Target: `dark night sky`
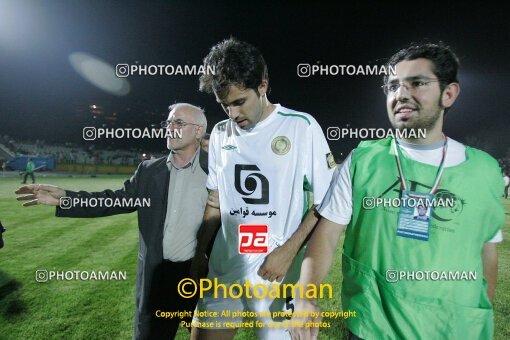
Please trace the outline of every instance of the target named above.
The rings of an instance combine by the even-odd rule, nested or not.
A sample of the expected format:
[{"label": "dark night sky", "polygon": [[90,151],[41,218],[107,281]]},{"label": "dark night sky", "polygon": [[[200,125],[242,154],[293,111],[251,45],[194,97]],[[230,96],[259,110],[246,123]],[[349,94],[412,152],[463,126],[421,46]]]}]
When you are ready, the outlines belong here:
[{"label": "dark night sky", "polygon": [[[8,1],[0,0],[0,134],[8,134],[15,138],[73,141],[87,145],[81,138],[82,123],[77,117],[76,108],[96,104],[103,106],[108,112],[119,111],[123,118],[147,124],[147,116],[142,111],[147,110],[159,113],[151,123],[159,123],[169,104],[179,101],[190,102],[205,108],[210,127],[226,117],[212,96],[198,92],[198,76],[146,76],[128,77],[132,91],[126,96],[111,95],[88,83],[73,70],[67,57],[74,52],[87,52],[113,65],[120,63],[163,64],[199,64],[212,45],[231,35],[251,43],[261,50],[268,64],[271,92],[269,99],[273,102],[314,115],[326,132],[327,126],[376,127],[389,128],[380,76],[316,76],[304,79],[297,76],[296,68],[299,63],[344,64],[381,64],[398,49],[413,41],[443,41],[451,46],[461,60],[460,80],[462,92],[446,120],[446,132],[452,138],[482,147],[497,157],[504,156],[509,148],[508,138],[510,131],[510,97],[507,93],[510,73],[510,30],[509,9],[500,6],[470,7],[467,2],[413,5],[409,3],[333,5],[319,2],[279,5],[247,1],[221,5],[216,1]],[[356,140],[328,142],[335,154],[346,153],[357,144]]]}]

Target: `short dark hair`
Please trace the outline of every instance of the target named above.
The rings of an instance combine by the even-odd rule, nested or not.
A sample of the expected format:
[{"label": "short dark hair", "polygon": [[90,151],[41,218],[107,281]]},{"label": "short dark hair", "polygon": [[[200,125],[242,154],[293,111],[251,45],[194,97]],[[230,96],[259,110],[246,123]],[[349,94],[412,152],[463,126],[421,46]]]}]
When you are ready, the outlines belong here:
[{"label": "short dark hair", "polygon": [[212,47],[209,53],[204,59],[205,70],[209,67],[213,67],[215,73],[205,73],[200,78],[200,91],[204,91],[208,93],[212,93],[216,92],[220,98],[224,98],[228,93],[229,86],[233,85],[242,89],[249,88],[254,89],[258,96],[259,94],[257,90],[262,81],[268,79],[268,71],[266,63],[262,55],[259,50],[250,44],[243,42],[231,37],[219,43]]},{"label": "short dark hair", "polygon": [[[452,49],[441,41],[437,43],[423,43],[419,44],[415,43],[411,43],[408,47],[402,49],[392,56],[385,67],[393,66],[404,60],[414,60],[420,58],[424,58],[430,60],[433,64],[433,72],[440,81],[439,83],[441,92],[445,89],[447,85],[453,82],[459,83],[457,76],[459,65],[459,61]],[[384,75],[384,83],[388,82],[388,75]]]}]

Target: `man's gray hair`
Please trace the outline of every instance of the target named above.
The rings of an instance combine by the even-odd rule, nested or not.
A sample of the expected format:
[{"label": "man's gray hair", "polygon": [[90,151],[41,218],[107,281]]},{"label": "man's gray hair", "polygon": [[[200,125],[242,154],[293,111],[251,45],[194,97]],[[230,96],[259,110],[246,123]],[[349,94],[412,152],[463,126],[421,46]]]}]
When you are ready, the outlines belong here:
[{"label": "man's gray hair", "polygon": [[205,115],[205,111],[201,108],[197,106],[187,103],[177,103],[170,105],[168,108],[170,112],[175,109],[179,108],[180,107],[186,107],[191,109],[195,112],[196,112],[194,119],[194,123],[203,126],[203,134],[199,137],[201,138],[205,135],[207,128],[207,120]]}]

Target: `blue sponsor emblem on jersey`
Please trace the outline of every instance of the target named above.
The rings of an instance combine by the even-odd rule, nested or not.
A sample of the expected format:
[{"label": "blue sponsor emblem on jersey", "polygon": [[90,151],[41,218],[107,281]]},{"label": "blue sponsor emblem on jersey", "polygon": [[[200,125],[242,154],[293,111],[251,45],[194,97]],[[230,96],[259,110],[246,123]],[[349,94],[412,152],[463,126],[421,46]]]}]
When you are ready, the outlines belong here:
[{"label": "blue sponsor emblem on jersey", "polygon": [[237,149],[237,147],[232,145],[226,145],[221,148],[225,150],[230,150]]}]

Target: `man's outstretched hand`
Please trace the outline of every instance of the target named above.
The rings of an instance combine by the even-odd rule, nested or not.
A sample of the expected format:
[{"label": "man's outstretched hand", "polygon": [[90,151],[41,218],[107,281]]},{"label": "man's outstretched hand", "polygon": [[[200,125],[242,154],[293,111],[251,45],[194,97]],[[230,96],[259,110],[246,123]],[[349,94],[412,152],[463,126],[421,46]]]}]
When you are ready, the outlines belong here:
[{"label": "man's outstretched hand", "polygon": [[41,204],[45,205],[56,206],[60,205],[60,198],[66,196],[65,190],[59,187],[51,185],[41,184],[32,184],[23,186],[16,190],[14,193],[24,195],[16,197],[18,201],[28,201],[23,204],[23,206],[29,206]]}]

